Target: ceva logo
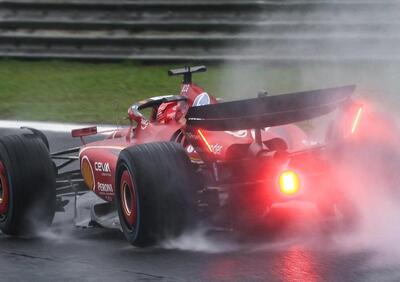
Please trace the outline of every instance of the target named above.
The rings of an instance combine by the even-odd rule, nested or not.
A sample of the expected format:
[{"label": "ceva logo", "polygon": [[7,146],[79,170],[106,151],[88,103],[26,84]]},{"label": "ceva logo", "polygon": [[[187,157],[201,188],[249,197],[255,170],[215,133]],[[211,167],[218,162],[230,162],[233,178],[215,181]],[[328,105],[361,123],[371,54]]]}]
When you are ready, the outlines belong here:
[{"label": "ceva logo", "polygon": [[111,172],[109,163],[95,162],[94,164],[95,170],[99,172],[103,172],[107,173]]}]

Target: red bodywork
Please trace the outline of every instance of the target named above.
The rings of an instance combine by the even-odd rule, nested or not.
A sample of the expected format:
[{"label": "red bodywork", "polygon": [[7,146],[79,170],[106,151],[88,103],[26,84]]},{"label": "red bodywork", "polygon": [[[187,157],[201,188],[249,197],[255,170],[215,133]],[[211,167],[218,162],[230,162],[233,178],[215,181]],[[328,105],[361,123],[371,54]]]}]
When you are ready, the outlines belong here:
[{"label": "red bodywork", "polygon": [[[104,140],[87,144],[82,147],[79,154],[82,174],[89,189],[93,190],[96,194],[105,200],[113,201],[115,191],[115,171],[120,151],[132,145],[163,141],[176,141],[178,135],[186,136],[185,113],[189,107],[210,103],[218,103],[216,98],[209,95],[200,87],[193,83],[182,84],[180,95],[187,97],[187,103],[174,102],[161,104],[151,120],[136,117],[131,110],[128,111],[132,126],[117,130],[108,135]],[[254,130],[224,131],[211,131],[201,130],[201,136],[206,139],[207,148],[214,159],[223,160],[233,158],[241,152],[235,152],[233,145],[240,145],[248,146],[254,142]],[[306,136],[302,130],[293,124],[262,129],[262,140],[269,140],[278,137],[286,141],[290,150],[297,151],[303,149],[306,141]],[[179,142],[183,144],[193,162],[201,162],[201,159],[193,146],[187,143],[184,136]],[[80,135],[75,132],[76,137]]]}]

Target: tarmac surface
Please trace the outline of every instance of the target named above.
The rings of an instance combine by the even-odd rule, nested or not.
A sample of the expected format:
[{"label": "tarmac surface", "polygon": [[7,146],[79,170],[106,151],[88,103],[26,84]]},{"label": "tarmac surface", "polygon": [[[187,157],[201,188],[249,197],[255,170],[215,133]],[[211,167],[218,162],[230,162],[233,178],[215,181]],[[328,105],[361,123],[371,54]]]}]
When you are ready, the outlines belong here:
[{"label": "tarmac surface", "polygon": [[[73,227],[73,209],[70,203],[66,213],[58,213],[51,229],[45,232],[37,239],[13,238],[0,234],[0,281],[189,281],[400,281],[400,259],[395,250],[397,246],[390,247],[391,252],[377,244],[360,244],[361,239],[350,234],[338,234],[334,231],[330,232],[322,231],[308,220],[297,222],[296,226],[276,232],[273,236],[267,236],[262,240],[242,240],[230,234],[211,234],[202,230],[198,230],[174,240],[166,242],[156,248],[138,249],[128,244],[119,231],[96,228],[82,229]],[[66,133],[50,133],[49,138],[52,151],[79,144],[77,140],[72,140]]]}]

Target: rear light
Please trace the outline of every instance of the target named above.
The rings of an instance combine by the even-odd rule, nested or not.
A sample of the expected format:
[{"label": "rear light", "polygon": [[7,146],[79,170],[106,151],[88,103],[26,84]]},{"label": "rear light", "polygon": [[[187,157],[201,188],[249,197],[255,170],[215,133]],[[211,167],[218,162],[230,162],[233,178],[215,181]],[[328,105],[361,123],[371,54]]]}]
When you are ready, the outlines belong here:
[{"label": "rear light", "polygon": [[299,177],[294,171],[288,170],[283,172],[282,172],[279,177],[279,182],[280,190],[283,194],[288,195],[293,195],[297,193],[299,191],[300,187],[300,181]]}]

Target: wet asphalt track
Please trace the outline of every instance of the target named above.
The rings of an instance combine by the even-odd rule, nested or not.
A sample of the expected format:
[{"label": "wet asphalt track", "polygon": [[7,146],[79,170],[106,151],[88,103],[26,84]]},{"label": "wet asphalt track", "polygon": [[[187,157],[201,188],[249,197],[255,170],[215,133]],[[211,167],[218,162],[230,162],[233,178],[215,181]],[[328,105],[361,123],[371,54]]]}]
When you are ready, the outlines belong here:
[{"label": "wet asphalt track", "polygon": [[[374,248],[345,246],[330,238],[330,235],[316,231],[294,231],[288,235],[277,235],[272,239],[267,239],[261,242],[237,242],[229,234],[202,236],[188,236],[165,247],[146,249],[137,249],[130,246],[119,232],[101,229],[77,229],[72,226],[73,213],[71,207],[67,213],[57,214],[53,227],[39,239],[15,239],[0,234],[0,281],[400,281],[400,260],[384,255]],[[49,135],[52,150],[56,150],[76,144],[65,134],[53,134]]]}]

